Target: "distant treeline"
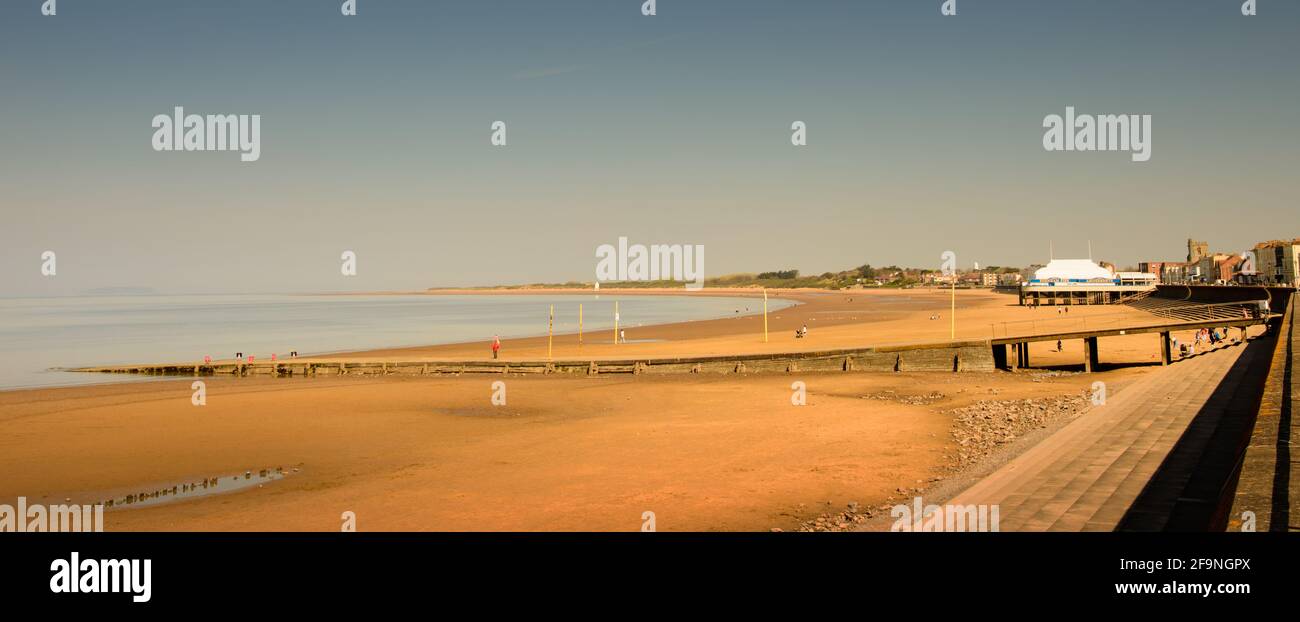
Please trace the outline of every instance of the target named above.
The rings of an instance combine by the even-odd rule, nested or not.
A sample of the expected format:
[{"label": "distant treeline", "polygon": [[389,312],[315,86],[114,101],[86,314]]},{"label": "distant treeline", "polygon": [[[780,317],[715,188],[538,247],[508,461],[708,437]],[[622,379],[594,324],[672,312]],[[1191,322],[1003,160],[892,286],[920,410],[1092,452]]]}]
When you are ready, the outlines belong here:
[{"label": "distant treeline", "polygon": [[[826,272],[819,275],[802,275],[797,268],[756,273],[737,273],[704,279],[705,288],[755,288],[786,289],[799,288],[844,289],[857,286],[868,287],[906,287],[925,283],[927,275],[936,275],[940,271],[932,269],[903,268],[893,265],[878,268],[865,264],[854,269],[838,272]],[[539,283],[524,285],[488,286],[471,289],[593,289],[594,283],[570,281],[562,283]],[[656,280],[652,281],[633,281],[603,282],[601,288],[681,288],[684,283],[680,281]],[[1007,273],[1018,272],[1017,268],[990,266],[980,272]]]}]

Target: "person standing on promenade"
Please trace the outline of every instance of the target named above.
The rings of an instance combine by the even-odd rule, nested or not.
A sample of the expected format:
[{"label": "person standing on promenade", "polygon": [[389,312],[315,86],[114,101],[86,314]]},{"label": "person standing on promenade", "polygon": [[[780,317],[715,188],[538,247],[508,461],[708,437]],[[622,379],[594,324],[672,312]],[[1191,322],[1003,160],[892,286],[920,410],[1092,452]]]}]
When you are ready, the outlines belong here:
[{"label": "person standing on promenade", "polygon": [[491,348],[492,354],[493,359],[497,359],[501,345],[499,335],[495,335]]}]

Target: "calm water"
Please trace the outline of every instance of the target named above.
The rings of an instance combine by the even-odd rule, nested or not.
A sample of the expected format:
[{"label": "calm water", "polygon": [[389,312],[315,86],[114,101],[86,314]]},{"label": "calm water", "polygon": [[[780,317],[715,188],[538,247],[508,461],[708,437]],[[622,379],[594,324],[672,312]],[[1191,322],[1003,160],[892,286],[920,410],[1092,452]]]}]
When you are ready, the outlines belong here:
[{"label": "calm water", "polygon": [[[233,295],[229,296],[143,296],[0,299],[0,389],[140,380],[127,376],[59,372],[50,368],[136,363],[201,361],[204,355],[231,359],[236,352],[255,355],[260,361],[295,350],[303,354],[486,340],[499,333],[503,338],[546,335],[549,305],[556,305],[556,333],[577,332],[578,304],[584,305],[584,331],[612,328],[614,300],[618,301],[629,341],[636,339],[636,326],[678,321],[711,319],[761,311],[761,299],[681,296],[425,296],[301,296]],[[792,303],[771,300],[769,310],[786,308]]]}]

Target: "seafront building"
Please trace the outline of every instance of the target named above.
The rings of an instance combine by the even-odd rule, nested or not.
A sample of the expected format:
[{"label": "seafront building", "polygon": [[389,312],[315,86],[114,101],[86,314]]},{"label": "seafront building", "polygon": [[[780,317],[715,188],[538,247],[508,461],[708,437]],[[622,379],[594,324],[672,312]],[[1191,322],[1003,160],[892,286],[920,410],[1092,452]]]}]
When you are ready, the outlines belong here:
[{"label": "seafront building", "polygon": [[1268,284],[1296,287],[1300,287],[1300,238],[1289,240],[1277,240],[1259,243],[1254,247],[1256,270],[1261,281]]},{"label": "seafront building", "polygon": [[1100,265],[1089,259],[1052,259],[1047,265],[1035,270],[1031,279],[1021,285],[1019,290],[1020,304],[1033,306],[1044,305],[1080,305],[1117,304],[1127,299],[1153,290],[1159,279],[1155,274],[1144,272],[1132,272],[1116,271],[1111,264]]},{"label": "seafront building", "polygon": [[1161,284],[1191,284],[1300,286],[1300,238],[1288,240],[1276,240],[1258,243],[1252,250],[1236,253],[1211,252],[1206,242],[1188,239],[1186,260],[1181,262],[1161,261],[1139,262],[1139,271],[1155,274]]}]

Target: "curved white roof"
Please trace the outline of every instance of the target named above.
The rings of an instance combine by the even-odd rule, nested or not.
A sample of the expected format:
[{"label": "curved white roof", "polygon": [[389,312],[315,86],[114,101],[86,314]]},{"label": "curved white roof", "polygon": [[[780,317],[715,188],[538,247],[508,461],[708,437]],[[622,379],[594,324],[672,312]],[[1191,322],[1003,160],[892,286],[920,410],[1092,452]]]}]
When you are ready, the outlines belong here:
[{"label": "curved white roof", "polygon": [[1115,277],[1109,270],[1087,259],[1053,259],[1044,267],[1036,270],[1034,279],[1044,281],[1055,279],[1064,280],[1082,280],[1103,279],[1110,280]]}]

